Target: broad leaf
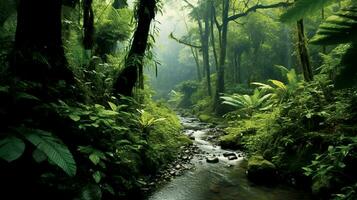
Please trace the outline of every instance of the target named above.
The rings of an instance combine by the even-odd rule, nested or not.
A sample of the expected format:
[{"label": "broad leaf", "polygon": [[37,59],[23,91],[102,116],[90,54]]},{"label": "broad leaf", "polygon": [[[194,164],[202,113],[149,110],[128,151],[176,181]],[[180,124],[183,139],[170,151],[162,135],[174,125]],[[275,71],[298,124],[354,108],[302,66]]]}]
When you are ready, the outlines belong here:
[{"label": "broad leaf", "polygon": [[74,176],[76,173],[76,164],[74,159],[67,146],[63,144],[61,140],[52,134],[48,132],[42,130],[34,129],[21,129],[20,131],[25,137],[29,141],[33,144],[40,150],[45,153],[49,160],[53,162],[63,170],[70,176]]},{"label": "broad leaf", "polygon": [[76,122],[80,120],[81,119],[80,116],[73,114],[71,114],[69,115],[70,119],[71,119]]},{"label": "broad leaf", "polygon": [[46,160],[47,158],[46,154],[40,150],[38,149],[36,149],[32,154],[32,155],[34,159],[37,163],[40,163]]},{"label": "broad leaf", "polygon": [[113,111],[116,111],[117,110],[117,106],[113,103],[112,102],[108,102],[109,105]]},{"label": "broad leaf", "polygon": [[11,136],[1,140],[0,141],[0,158],[1,158],[9,162],[11,162],[17,159],[23,154],[25,147],[25,146],[24,142],[20,139],[16,137]]}]

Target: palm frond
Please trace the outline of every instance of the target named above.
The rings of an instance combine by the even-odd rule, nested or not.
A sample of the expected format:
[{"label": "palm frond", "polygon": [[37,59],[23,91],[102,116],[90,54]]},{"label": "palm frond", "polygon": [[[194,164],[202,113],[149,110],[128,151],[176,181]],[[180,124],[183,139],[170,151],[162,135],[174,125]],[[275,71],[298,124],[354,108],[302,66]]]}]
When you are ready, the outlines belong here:
[{"label": "palm frond", "polygon": [[335,1],[336,0],[299,0],[294,3],[294,4],[290,9],[281,16],[281,21],[289,23],[298,21],[299,20],[303,18],[329,4]]},{"label": "palm frond", "polygon": [[326,20],[319,28],[316,35],[312,39],[309,43],[324,45],[329,45],[346,43],[354,41],[357,41],[357,6],[353,6],[348,8],[343,9],[336,14],[326,19]]}]

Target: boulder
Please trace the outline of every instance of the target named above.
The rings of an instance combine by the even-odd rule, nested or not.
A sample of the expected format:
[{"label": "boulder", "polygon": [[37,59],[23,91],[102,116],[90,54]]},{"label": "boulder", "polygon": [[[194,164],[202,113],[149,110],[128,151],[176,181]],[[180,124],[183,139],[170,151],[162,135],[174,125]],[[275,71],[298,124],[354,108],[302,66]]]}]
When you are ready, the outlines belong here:
[{"label": "boulder", "polygon": [[277,183],[273,181],[277,179],[276,167],[274,164],[269,161],[264,159],[263,156],[252,156],[248,161],[247,173],[248,179],[255,183],[262,184],[275,184]]},{"label": "boulder", "polygon": [[241,142],[242,139],[241,136],[232,134],[228,134],[230,135],[221,136],[219,139],[219,145],[224,149],[233,149],[231,150],[242,149],[243,147],[243,146]]},{"label": "boulder", "polygon": [[206,157],[206,162],[209,163],[218,163],[219,161],[220,160],[216,157]]},{"label": "boulder", "polygon": [[198,120],[199,118],[201,122],[211,122],[212,121],[212,117],[208,115],[202,114],[198,116]]},{"label": "boulder", "polygon": [[239,158],[235,155],[231,155],[227,157],[229,161],[230,160],[234,160]]},{"label": "boulder", "polygon": [[223,153],[223,155],[224,157],[235,156],[235,153],[231,152],[227,152]]}]

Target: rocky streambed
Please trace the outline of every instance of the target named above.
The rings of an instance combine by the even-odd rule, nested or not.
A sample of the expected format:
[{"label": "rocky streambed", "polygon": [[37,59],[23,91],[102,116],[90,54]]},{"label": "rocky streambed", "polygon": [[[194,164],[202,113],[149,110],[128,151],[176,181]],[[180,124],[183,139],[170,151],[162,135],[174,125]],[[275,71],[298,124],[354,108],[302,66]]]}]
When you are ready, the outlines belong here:
[{"label": "rocky streambed", "polygon": [[150,184],[161,185],[147,198],[150,200],[266,200],[308,200],[312,198],[304,192],[285,186],[280,186],[269,187],[253,184],[247,179],[246,172],[246,163],[243,152],[222,149],[216,142],[218,137],[224,133],[221,129],[206,123],[201,122],[195,118],[184,117],[180,117],[182,124],[185,128],[184,134],[188,136],[193,140],[193,144],[189,146],[182,146],[176,161],[175,161],[165,170],[160,173],[155,181]]}]

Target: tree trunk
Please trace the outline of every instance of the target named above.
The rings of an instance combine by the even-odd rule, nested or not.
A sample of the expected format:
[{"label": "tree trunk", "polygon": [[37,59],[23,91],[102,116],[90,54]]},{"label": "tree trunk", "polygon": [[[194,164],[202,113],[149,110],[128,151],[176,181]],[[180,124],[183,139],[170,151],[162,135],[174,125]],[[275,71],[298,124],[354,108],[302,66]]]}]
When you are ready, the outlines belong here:
[{"label": "tree trunk", "polygon": [[[321,16],[322,20],[325,20],[325,11],[324,6],[321,10]],[[322,53],[325,54],[326,54],[326,47],[324,44],[322,47]]]},{"label": "tree trunk", "polygon": [[302,19],[297,22],[298,38],[298,47],[299,55],[302,67],[304,77],[305,81],[312,81],[313,79],[313,74],[309,57],[308,50],[306,44],[306,38],[304,32],[304,24]]},{"label": "tree trunk", "polygon": [[202,38],[202,42],[203,60],[204,66],[206,70],[207,89],[208,95],[211,96],[212,96],[211,85],[211,81],[210,77],[211,75],[210,71],[209,54],[209,40],[210,28],[209,9],[209,5],[207,1],[206,5],[206,9],[204,19],[204,26],[205,24],[204,33]]},{"label": "tree trunk", "polygon": [[215,8],[213,4],[215,2],[211,1],[211,14],[210,12],[211,16],[211,43],[213,51],[216,73],[218,70],[218,57],[216,49],[215,40],[214,30],[215,18]]},{"label": "tree trunk", "polygon": [[[139,75],[143,88],[143,61],[147,45],[150,27],[151,22],[155,16],[156,0],[140,0],[139,7],[137,11],[138,19],[138,24],[136,30],[134,34],[134,38],[129,52],[125,61],[125,66],[123,70],[119,74],[117,79],[114,84],[114,92],[121,95],[128,96],[132,96],[133,89],[136,83]],[[137,74],[139,70],[140,74]]]},{"label": "tree trunk", "polygon": [[73,83],[74,79],[72,72],[67,68],[68,64],[64,54],[62,39],[61,14],[61,10],[62,4],[61,0],[21,0],[18,6],[17,23],[14,52],[11,63],[11,70],[13,71],[14,75],[24,80],[29,80],[49,84],[60,80],[64,80],[69,83]]},{"label": "tree trunk", "polygon": [[197,79],[200,83],[202,79],[201,74],[200,68],[200,64],[197,51],[195,48],[191,47],[190,48],[196,64],[197,78]]},{"label": "tree trunk", "polygon": [[207,92],[208,96],[211,96],[212,95],[211,88],[210,71],[209,54],[209,45],[208,47],[209,41],[209,19],[207,8],[204,15],[204,25],[205,27],[203,28],[202,24],[199,18],[199,16],[197,16],[197,19],[199,28],[200,38],[202,46],[203,67],[203,76],[206,76],[207,86]]},{"label": "tree trunk", "polygon": [[227,37],[228,29],[228,22],[229,24],[228,18],[229,4],[229,0],[223,0],[224,3],[222,15],[222,30],[221,39],[220,50],[219,67],[217,73],[217,77],[216,90],[214,103],[215,107],[215,111],[218,115],[222,114],[221,106],[220,106],[222,102],[220,98],[221,94],[224,93],[225,88],[224,84],[224,75],[226,60]]},{"label": "tree trunk", "polygon": [[234,83],[238,83],[237,84],[241,83],[241,70],[240,66],[242,53],[243,52],[239,51],[235,53],[234,60]]}]

